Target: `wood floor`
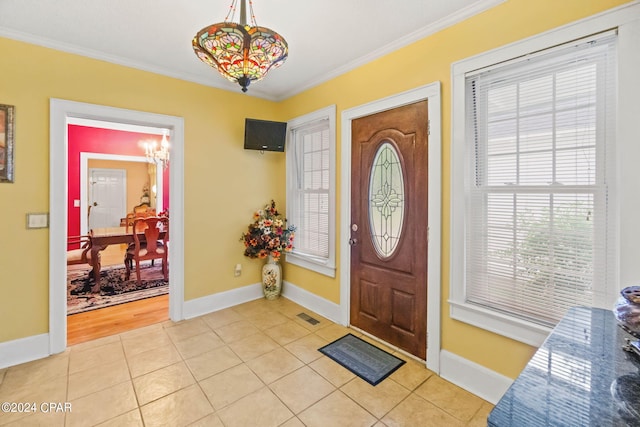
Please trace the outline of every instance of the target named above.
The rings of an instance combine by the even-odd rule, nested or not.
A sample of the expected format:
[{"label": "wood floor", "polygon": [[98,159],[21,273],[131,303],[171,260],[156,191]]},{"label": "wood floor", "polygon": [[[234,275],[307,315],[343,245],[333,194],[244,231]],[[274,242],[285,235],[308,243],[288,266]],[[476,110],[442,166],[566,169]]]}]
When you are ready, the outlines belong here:
[{"label": "wood floor", "polygon": [[137,301],[82,313],[67,316],[67,345],[69,346],[91,340],[120,333],[137,328],[168,320],[168,294]]},{"label": "wood floor", "polygon": [[[124,332],[133,329],[169,320],[168,309],[169,295],[163,295],[156,297],[150,298],[105,308],[67,316],[67,342],[68,346]],[[102,266],[108,265],[121,264],[123,259],[123,248],[115,247],[108,247],[102,254]]]}]

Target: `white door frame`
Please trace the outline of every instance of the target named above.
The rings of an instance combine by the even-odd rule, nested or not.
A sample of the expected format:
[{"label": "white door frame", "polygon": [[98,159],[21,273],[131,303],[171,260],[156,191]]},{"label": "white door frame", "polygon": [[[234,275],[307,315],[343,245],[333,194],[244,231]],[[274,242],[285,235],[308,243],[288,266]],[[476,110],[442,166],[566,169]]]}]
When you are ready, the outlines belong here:
[{"label": "white door frame", "polygon": [[[108,160],[134,162],[149,163],[146,157],[100,153],[80,152],[80,159],[80,234],[84,235],[88,233],[88,218],[84,213],[88,212],[88,160]],[[161,166],[156,165],[156,184],[157,188],[156,197],[157,195],[156,211],[159,212],[163,210],[162,202],[163,188],[162,180],[163,170]]]},{"label": "white door frame", "polygon": [[67,224],[67,193],[68,138],[67,125],[75,120],[83,119],[169,129],[172,142],[170,185],[170,226],[172,230],[171,250],[169,256],[171,267],[169,274],[169,315],[172,321],[182,320],[184,309],[184,128],[183,118],[52,98],[50,104],[50,196],[49,263],[49,348],[50,354],[59,353],[65,350],[67,341],[66,256]]},{"label": "white door frame", "polygon": [[366,104],[342,111],[341,158],[341,202],[340,225],[340,302],[341,322],[345,325],[350,325],[350,264],[351,266],[349,241],[350,235],[351,203],[351,159],[352,155],[351,124],[355,119],[427,99],[429,111],[428,166],[428,230],[427,325],[427,354],[426,367],[438,375],[440,367],[440,338],[441,256],[441,129],[441,97],[440,81]]}]

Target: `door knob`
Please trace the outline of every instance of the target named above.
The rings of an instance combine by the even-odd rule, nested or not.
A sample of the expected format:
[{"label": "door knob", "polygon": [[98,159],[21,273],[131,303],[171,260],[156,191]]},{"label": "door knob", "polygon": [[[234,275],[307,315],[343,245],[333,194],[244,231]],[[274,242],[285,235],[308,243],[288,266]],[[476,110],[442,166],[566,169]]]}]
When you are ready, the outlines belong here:
[{"label": "door knob", "polygon": [[352,246],[357,244],[357,239],[353,238],[350,238],[348,243]]}]

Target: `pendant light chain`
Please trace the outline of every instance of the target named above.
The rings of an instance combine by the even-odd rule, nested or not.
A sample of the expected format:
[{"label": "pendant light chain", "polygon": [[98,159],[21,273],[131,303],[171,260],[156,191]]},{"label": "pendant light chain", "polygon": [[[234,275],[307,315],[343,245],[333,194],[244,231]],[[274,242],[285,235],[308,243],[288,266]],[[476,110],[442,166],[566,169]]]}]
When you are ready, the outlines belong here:
[{"label": "pendant light chain", "polygon": [[251,0],[249,0],[249,8],[252,25],[253,27],[257,27],[258,26],[257,23],[253,9],[253,1]]},{"label": "pendant light chain", "polygon": [[230,6],[229,5],[229,10],[224,20],[224,22],[233,22],[233,21],[235,17],[237,0],[232,0],[232,2]]}]

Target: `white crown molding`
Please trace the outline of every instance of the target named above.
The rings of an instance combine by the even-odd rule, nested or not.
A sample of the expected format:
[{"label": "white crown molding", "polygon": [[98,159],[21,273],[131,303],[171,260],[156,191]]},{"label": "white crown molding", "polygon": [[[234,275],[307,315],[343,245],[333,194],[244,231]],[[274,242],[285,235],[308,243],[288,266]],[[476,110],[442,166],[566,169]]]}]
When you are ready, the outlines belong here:
[{"label": "white crown molding", "polygon": [[128,67],[163,75],[170,77],[191,81],[201,84],[205,84],[211,87],[211,82],[201,82],[195,80],[199,77],[173,72],[165,68],[138,61],[133,60],[115,55],[111,55],[107,53],[81,47],[51,39],[5,28],[0,28],[0,36],[15,40],[69,53]]},{"label": "white crown molding", "polygon": [[[505,2],[507,0],[480,0],[473,4],[403,37],[397,39],[371,53],[355,59],[318,78],[299,86],[275,95],[270,95],[257,88],[252,88],[250,96],[261,98],[271,101],[279,102],[314,87],[410,44]],[[222,79],[204,77],[188,73],[181,73],[151,64],[72,45],[47,38],[4,28],[0,28],[0,37],[12,39],[94,59],[161,75],[227,91],[232,91],[228,82]]]},{"label": "white crown molding", "polygon": [[[0,37],[3,37],[60,51],[107,62],[114,64],[190,82],[227,91],[232,91],[226,81],[215,78],[213,74],[211,79],[188,73],[179,73],[166,68],[144,62],[109,54],[102,52],[77,46],[43,37],[4,28],[0,28]],[[273,101],[276,101],[276,97],[270,96],[252,88],[252,94],[250,95]]]},{"label": "white crown molding", "polygon": [[465,8],[459,10],[429,25],[419,29],[403,37],[397,39],[368,54],[346,63],[341,67],[336,68],[332,72],[324,74],[321,78],[310,81],[303,85],[283,93],[276,98],[276,101],[281,101],[305,91],[348,72],[410,44],[436,33],[505,2],[507,0],[481,0]]}]

